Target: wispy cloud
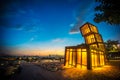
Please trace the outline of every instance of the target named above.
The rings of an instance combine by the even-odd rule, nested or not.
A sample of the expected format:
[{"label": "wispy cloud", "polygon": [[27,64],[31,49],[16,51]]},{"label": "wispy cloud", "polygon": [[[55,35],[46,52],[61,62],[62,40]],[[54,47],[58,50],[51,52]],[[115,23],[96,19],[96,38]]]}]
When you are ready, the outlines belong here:
[{"label": "wispy cloud", "polygon": [[29,41],[34,41],[36,38],[37,40],[37,37],[39,36],[35,35],[29,39],[31,40]]},{"label": "wispy cloud", "polygon": [[[87,1],[89,0],[83,0],[85,1],[82,1],[79,8],[76,12],[76,17],[75,15],[76,19],[76,24],[74,26],[72,25],[73,26],[70,31],[70,32],[68,33],[73,34],[79,33],[79,27],[83,25],[87,20],[86,20],[88,16],[90,15],[91,15],[90,12],[93,8],[93,5],[91,8],[91,4],[92,6],[94,1],[92,0]],[[89,15],[87,16],[85,15]],[[84,5],[85,4],[87,5]],[[71,26],[70,25],[70,27],[71,27]]]},{"label": "wispy cloud", "polygon": [[80,21],[75,24],[74,25],[70,31],[69,34],[76,34],[80,33],[80,29],[79,29],[81,25],[82,23],[83,25],[83,21]]},{"label": "wispy cloud", "polygon": [[75,26],[75,24],[73,23],[71,23],[70,26],[71,27]]},{"label": "wispy cloud", "polygon": [[14,26],[10,28],[12,28],[16,30],[21,30],[29,32],[37,32],[42,30],[42,29],[41,25],[39,25],[35,23],[31,22],[32,23],[27,24],[29,23],[23,24],[17,24]]},{"label": "wispy cloud", "polygon": [[17,25],[13,28],[16,30],[23,30],[25,28],[20,24]]},{"label": "wispy cloud", "polygon": [[65,40],[66,39],[57,38],[55,39],[53,39],[52,42],[64,42]]},{"label": "wispy cloud", "polygon": [[[57,54],[62,54],[63,56],[64,52],[65,46],[70,46],[77,45],[83,42],[83,39],[79,38],[81,39],[76,38],[78,39],[74,38],[53,38],[53,39],[46,41],[33,42],[33,43],[29,41],[26,43],[19,45],[16,46],[17,49],[14,49],[17,51],[13,53],[15,54],[18,53],[19,55],[19,53],[23,55],[42,55]],[[32,41],[36,39],[35,36],[30,38],[31,40]],[[24,53],[26,54],[23,54]]]},{"label": "wispy cloud", "polygon": [[33,37],[29,40],[32,41],[36,38]]},{"label": "wispy cloud", "polygon": [[76,31],[73,30],[68,33],[70,34],[79,34],[81,32],[74,30]]}]

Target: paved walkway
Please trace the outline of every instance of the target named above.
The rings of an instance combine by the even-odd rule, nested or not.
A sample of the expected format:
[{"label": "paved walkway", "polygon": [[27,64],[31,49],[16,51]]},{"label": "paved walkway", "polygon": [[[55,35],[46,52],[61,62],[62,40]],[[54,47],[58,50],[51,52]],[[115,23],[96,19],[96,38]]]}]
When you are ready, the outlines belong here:
[{"label": "paved walkway", "polygon": [[64,80],[62,76],[60,71],[55,72],[51,72],[41,68],[41,67],[35,65],[31,63],[23,63],[25,64],[21,64],[22,68],[23,68],[21,72],[22,73],[17,74],[14,76],[13,76],[11,80]]},{"label": "paved walkway", "polygon": [[48,71],[36,65],[31,63],[25,63],[20,65],[23,67],[21,74],[20,72],[20,74],[16,74],[11,80],[120,80],[120,61],[110,61],[108,65],[106,65],[103,67],[96,68],[92,70],[87,70],[75,68],[66,69],[61,71],[53,72]]}]

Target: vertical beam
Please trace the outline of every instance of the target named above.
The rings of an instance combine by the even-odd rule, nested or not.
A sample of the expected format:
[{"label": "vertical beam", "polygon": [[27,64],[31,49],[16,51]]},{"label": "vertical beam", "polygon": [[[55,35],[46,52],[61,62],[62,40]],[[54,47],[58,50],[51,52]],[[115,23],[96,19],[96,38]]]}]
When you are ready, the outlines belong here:
[{"label": "vertical beam", "polygon": [[66,54],[67,50],[65,46],[65,50],[64,61],[64,66],[66,66]]},{"label": "vertical beam", "polygon": [[87,69],[90,70],[92,69],[91,60],[91,55],[89,45],[87,47]]},{"label": "vertical beam", "polygon": [[72,59],[71,66],[75,66],[73,65],[74,61],[74,48],[72,48]]},{"label": "vertical beam", "polygon": [[75,67],[77,67],[77,57],[78,59],[77,54],[77,48],[75,48]]},{"label": "vertical beam", "polygon": [[68,59],[68,67],[70,64],[69,65],[70,62],[70,49],[72,48],[69,48]]},{"label": "vertical beam", "polygon": [[81,51],[80,56],[81,54],[80,58],[81,56],[81,69],[82,67],[82,49],[81,47]]},{"label": "vertical beam", "polygon": [[101,61],[100,58],[100,52],[102,51],[97,51],[97,57],[99,66],[101,66],[100,61]]}]

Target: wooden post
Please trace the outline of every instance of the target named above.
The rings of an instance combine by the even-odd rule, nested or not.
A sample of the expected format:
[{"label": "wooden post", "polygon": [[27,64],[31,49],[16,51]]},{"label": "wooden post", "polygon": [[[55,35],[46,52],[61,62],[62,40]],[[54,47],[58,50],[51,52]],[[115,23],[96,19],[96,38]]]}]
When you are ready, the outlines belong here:
[{"label": "wooden post", "polygon": [[87,69],[90,70],[92,69],[92,65],[90,64],[92,64],[91,59],[91,55],[89,45],[87,47]]},{"label": "wooden post", "polygon": [[66,66],[66,54],[67,50],[65,46],[65,50],[64,61],[64,66]]}]

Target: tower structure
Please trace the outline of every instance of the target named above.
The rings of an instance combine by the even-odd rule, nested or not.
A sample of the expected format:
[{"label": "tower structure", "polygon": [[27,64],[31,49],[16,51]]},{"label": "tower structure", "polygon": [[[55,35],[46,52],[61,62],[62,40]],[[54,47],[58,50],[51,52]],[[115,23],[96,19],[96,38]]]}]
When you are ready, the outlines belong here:
[{"label": "tower structure", "polygon": [[91,69],[95,67],[102,66],[105,64],[105,59],[104,57],[105,49],[102,37],[99,33],[97,27],[92,24],[87,22],[88,23],[86,23],[80,27],[80,29],[81,33],[85,40],[85,44],[80,45],[76,46],[69,46],[65,47],[65,61],[64,65],[66,66],[73,67],[87,67],[87,69]]}]

